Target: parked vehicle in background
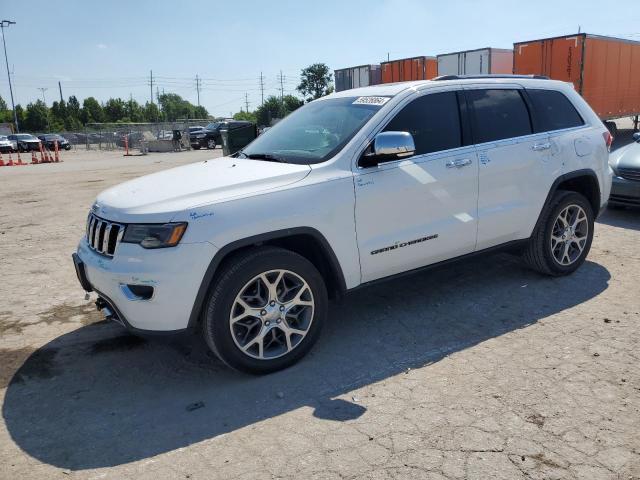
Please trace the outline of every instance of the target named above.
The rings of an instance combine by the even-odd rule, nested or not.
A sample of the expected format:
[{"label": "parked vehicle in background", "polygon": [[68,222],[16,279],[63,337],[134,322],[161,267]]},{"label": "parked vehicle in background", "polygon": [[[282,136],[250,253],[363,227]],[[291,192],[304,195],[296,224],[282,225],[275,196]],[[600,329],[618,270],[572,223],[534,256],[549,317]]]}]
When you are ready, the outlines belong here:
[{"label": "parked vehicle in background", "polygon": [[381,66],[376,64],[371,64],[369,65],[364,65],[335,70],[334,72],[335,80],[335,91],[338,92],[349,89],[377,85],[382,82],[381,73]]},{"label": "parked vehicle in background", "polygon": [[55,142],[57,141],[59,149],[70,150],[71,148],[71,143],[67,139],[62,136],[58,134],[46,134],[38,136],[38,139],[42,142],[44,146],[50,150],[54,150],[55,146]]},{"label": "parked vehicle in background", "polygon": [[39,151],[41,143],[39,139],[34,136],[30,134],[11,134],[13,135],[8,135],[8,139],[17,142],[17,150],[21,152],[35,151]]},{"label": "parked vehicle in background", "polygon": [[437,64],[437,59],[434,57],[421,56],[384,62],[381,63],[381,83],[392,83],[405,81],[422,80],[428,80],[434,78],[438,75]]},{"label": "parked vehicle in background", "polygon": [[209,123],[204,129],[190,134],[190,143],[192,148],[197,149],[204,148],[213,149],[222,144],[222,140],[220,131],[224,129],[231,130],[252,125],[253,122],[232,120],[226,120]]},{"label": "parked vehicle in background", "polygon": [[633,117],[636,131],[639,127],[640,99],[640,42],[631,40],[580,33],[579,34],[514,43],[514,73],[544,75],[557,80],[572,82],[577,92],[581,94],[610,130],[613,136],[617,136],[617,127],[615,123],[606,121],[626,117]]},{"label": "parked vehicle in background", "polygon": [[477,49],[443,54],[437,56],[437,68],[438,76],[455,75],[505,74],[513,74],[513,50],[508,49],[490,48]]},{"label": "parked vehicle in background", "polygon": [[8,153],[17,151],[17,142],[14,140],[9,140],[7,136],[2,135],[1,137],[0,135],[0,152],[3,153]]},{"label": "parked vehicle in background", "polygon": [[549,276],[569,275],[582,265],[591,247],[595,218],[608,201],[611,185],[608,151],[613,137],[588,105],[567,83],[541,79],[483,77],[479,78],[411,82],[349,90],[329,95],[299,108],[234,155],[175,168],[125,182],[100,194],[88,215],[86,233],[72,258],[82,287],[98,294],[97,306],[109,317],[136,331],[171,331],[198,328],[212,351],[233,368],[254,373],[266,373],[285,368],[303,357],[317,340],[328,316],[328,297],[339,297],[348,290],[399,274],[474,254],[506,249],[521,253],[528,266]]},{"label": "parked vehicle in background", "polygon": [[614,174],[611,193],[609,203],[613,206],[640,206],[640,132],[636,132],[633,137],[635,142],[618,149],[611,153],[609,161]]}]

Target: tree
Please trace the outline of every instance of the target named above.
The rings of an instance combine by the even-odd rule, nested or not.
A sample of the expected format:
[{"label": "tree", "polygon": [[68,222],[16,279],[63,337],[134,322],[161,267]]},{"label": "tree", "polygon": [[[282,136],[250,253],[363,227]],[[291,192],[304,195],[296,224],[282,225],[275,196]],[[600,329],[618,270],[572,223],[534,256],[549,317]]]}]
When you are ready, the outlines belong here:
[{"label": "tree", "polygon": [[27,106],[24,120],[22,123],[24,130],[35,132],[42,132],[48,129],[49,119],[49,110],[42,100],[38,100],[34,103],[29,103]]},{"label": "tree", "polygon": [[285,117],[285,111],[282,103],[278,97],[273,96],[269,96],[265,101],[255,112],[258,125],[269,126],[271,125],[273,119],[279,119]]},{"label": "tree", "polygon": [[159,102],[166,121],[174,121],[181,118],[208,118],[208,111],[202,106],[195,106],[177,94],[171,93],[159,95]]},{"label": "tree", "polygon": [[104,111],[105,121],[110,122],[116,122],[122,120],[126,115],[126,106],[124,101],[120,98],[110,98],[105,104],[103,108]]},{"label": "tree", "polygon": [[301,75],[302,80],[297,89],[302,95],[306,97],[308,101],[314,100],[333,92],[332,77],[329,68],[325,63],[316,63],[302,70]]},{"label": "tree", "polygon": [[303,105],[304,101],[292,95],[285,95],[283,98],[284,108],[287,114],[292,112]]},{"label": "tree", "polygon": [[103,109],[99,102],[93,97],[88,97],[83,101],[83,105],[82,109],[80,113],[80,119],[83,124],[92,123],[98,123],[104,121],[104,114]]},{"label": "tree", "polygon": [[158,108],[157,104],[153,103],[147,101],[143,108],[144,117],[146,122],[154,122],[161,121],[163,118],[161,113]]},{"label": "tree", "polygon": [[233,118],[236,120],[245,121],[249,121],[254,123],[258,123],[257,122],[256,112],[250,112],[240,111],[233,115]]}]

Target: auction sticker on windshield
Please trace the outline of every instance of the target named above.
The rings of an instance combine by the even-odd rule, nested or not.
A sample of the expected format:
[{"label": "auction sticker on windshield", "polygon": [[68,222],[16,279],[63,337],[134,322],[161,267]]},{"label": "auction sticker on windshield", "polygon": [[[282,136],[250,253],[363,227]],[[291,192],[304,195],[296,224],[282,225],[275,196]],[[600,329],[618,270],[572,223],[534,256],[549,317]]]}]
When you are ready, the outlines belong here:
[{"label": "auction sticker on windshield", "polygon": [[390,97],[368,96],[360,97],[355,100],[352,104],[359,104],[376,105],[380,106],[383,105],[390,100]]}]

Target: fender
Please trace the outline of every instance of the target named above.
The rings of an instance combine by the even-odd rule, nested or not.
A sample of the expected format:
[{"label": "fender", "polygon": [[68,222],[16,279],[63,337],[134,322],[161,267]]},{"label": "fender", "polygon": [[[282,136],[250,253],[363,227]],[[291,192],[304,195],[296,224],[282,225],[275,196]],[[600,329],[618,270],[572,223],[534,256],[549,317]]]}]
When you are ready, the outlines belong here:
[{"label": "fender", "polygon": [[580,169],[562,175],[555,179],[555,180],[550,188],[547,196],[540,212],[532,233],[533,234],[542,222],[542,214],[547,206],[550,202],[553,196],[558,189],[559,185],[565,181],[575,178],[586,176],[593,178],[597,187],[597,204],[594,209],[594,216],[598,216],[601,205],[601,200],[600,183],[597,175],[593,169]]},{"label": "fender", "polygon": [[200,286],[189,318],[188,327],[190,329],[194,328],[198,322],[205,300],[215,274],[222,261],[228,254],[241,248],[274,240],[281,239],[297,235],[309,235],[319,242],[324,253],[329,260],[329,265],[331,272],[337,280],[339,293],[342,294],[347,291],[346,282],[340,264],[331,246],[324,236],[317,230],[311,227],[296,227],[294,228],[284,229],[260,234],[244,238],[231,242],[220,249],[214,256],[205,272],[203,279]]}]

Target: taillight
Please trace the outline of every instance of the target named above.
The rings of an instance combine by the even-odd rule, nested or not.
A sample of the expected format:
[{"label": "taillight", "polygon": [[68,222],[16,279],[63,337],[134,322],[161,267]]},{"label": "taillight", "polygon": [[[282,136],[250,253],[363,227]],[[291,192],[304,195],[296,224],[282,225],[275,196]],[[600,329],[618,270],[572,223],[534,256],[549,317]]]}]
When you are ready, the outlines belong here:
[{"label": "taillight", "polygon": [[614,139],[609,130],[605,130],[607,131],[603,132],[603,138],[604,138],[607,149],[610,151],[613,140]]}]

